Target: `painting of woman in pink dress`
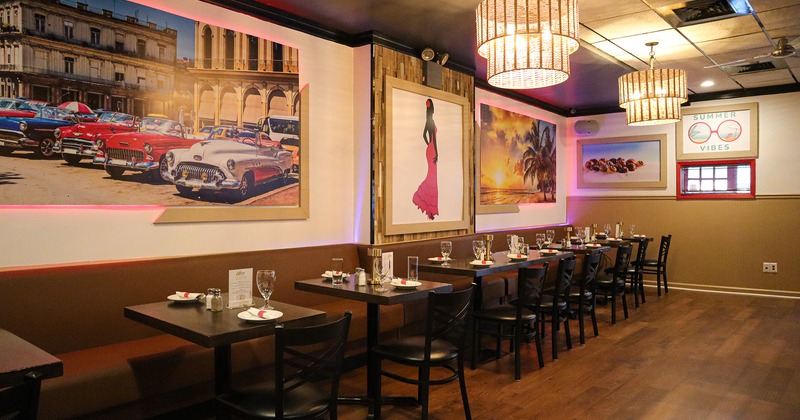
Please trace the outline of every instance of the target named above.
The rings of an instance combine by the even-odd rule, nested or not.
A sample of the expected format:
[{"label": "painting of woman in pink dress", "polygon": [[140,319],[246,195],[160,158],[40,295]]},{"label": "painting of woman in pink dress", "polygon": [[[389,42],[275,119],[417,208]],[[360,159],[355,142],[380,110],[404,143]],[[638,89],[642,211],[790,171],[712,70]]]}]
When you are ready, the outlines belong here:
[{"label": "painting of woman in pink dress", "polygon": [[426,121],[422,137],[426,144],[427,175],[413,195],[413,203],[426,215],[429,220],[433,220],[439,214],[438,203],[438,188],[437,173],[438,153],[436,136],[437,132],[437,128],[433,119],[434,107],[432,99],[426,99]]}]

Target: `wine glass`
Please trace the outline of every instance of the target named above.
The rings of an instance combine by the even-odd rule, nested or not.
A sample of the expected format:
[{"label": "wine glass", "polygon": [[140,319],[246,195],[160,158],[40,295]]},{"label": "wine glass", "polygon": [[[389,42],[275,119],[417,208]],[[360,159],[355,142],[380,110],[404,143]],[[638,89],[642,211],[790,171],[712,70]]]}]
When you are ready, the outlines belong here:
[{"label": "wine glass", "polygon": [[482,240],[473,240],[472,245],[473,252],[475,256],[476,260],[483,260],[484,258],[484,254],[486,250],[485,246],[485,242]]},{"label": "wine glass", "polygon": [[264,299],[264,304],[259,310],[270,310],[275,308],[269,305],[269,299],[274,290],[276,282],[276,274],[274,270],[258,270],[256,276],[256,284],[259,291]]},{"label": "wine glass", "polygon": [[633,238],[635,234],[635,224],[630,224],[630,228],[629,226],[631,237]]},{"label": "wine glass", "polygon": [[603,230],[607,238],[609,235],[611,227],[610,224],[604,224],[604,226]]},{"label": "wine glass", "polygon": [[576,235],[579,240],[580,245],[584,245],[585,233],[585,229],[582,227],[577,227],[576,230]]},{"label": "wine glass", "polygon": [[444,264],[447,264],[447,260],[448,261],[452,251],[452,242],[450,241],[441,241],[440,245],[441,251],[442,256],[444,260]]},{"label": "wine glass", "polygon": [[553,242],[555,235],[555,231],[553,230],[546,230],[546,242],[550,244]]},{"label": "wine glass", "polygon": [[389,289],[384,288],[384,284],[391,281],[389,274],[392,270],[392,261],[389,259],[382,259],[382,258],[378,260],[378,274],[379,285],[375,286],[375,291],[381,293],[385,292]]},{"label": "wine glass", "polygon": [[536,241],[538,249],[541,250],[543,246],[544,242],[546,238],[546,234],[538,233],[536,235]]}]

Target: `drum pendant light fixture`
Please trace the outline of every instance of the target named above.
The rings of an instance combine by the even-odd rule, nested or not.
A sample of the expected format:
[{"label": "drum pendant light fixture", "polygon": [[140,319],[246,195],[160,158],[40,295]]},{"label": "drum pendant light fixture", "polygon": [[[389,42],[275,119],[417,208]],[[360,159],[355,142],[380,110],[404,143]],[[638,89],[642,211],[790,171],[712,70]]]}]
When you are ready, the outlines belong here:
[{"label": "drum pendant light fixture", "polygon": [[678,122],[681,118],[681,105],[687,101],[687,85],[685,71],[680,69],[654,69],[655,54],[653,47],[659,43],[651,42],[646,44],[650,49],[649,69],[625,74],[619,78],[619,106],[626,110],[627,124],[633,126],[664,124]]},{"label": "drum pendant light fixture", "polygon": [[500,88],[517,89],[537,88],[555,85],[565,81],[570,75],[569,56],[579,48],[579,26],[577,0],[483,0],[476,9],[477,47],[479,55],[487,59],[487,80],[489,84]]}]

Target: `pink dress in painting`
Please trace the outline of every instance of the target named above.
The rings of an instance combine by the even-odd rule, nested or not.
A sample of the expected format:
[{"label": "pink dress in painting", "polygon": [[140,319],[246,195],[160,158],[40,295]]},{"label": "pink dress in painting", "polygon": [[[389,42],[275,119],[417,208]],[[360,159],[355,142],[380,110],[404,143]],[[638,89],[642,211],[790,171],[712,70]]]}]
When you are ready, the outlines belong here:
[{"label": "pink dress in painting", "polygon": [[428,170],[426,177],[422,182],[413,196],[413,203],[426,215],[429,220],[434,220],[434,217],[439,214],[438,205],[438,187],[437,174],[438,150],[436,140],[437,129],[433,119],[434,106],[431,99],[426,100],[427,113],[425,128],[423,132],[423,138],[427,145],[426,152],[426,157]]}]

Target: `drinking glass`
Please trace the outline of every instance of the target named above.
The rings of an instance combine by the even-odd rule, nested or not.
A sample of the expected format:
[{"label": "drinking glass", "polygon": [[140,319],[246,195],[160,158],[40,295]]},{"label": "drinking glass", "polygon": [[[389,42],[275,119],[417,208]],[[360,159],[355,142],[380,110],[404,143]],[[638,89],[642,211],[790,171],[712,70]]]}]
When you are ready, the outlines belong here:
[{"label": "drinking glass", "polygon": [[546,230],[546,242],[550,244],[551,243],[553,242],[555,235],[555,231],[553,230]]},{"label": "drinking glass", "polygon": [[546,237],[546,234],[538,233],[536,235],[536,243],[539,250],[541,250],[545,241]]},{"label": "drinking glass", "polygon": [[585,229],[582,227],[577,227],[576,230],[576,235],[579,240],[580,245],[584,245],[586,243],[584,242],[585,236]]},{"label": "drinking glass", "polygon": [[331,274],[332,278],[332,286],[341,286],[343,283],[343,258],[332,258],[332,270]]},{"label": "drinking glass", "polygon": [[379,285],[376,286],[374,290],[380,293],[386,292],[388,289],[384,288],[384,284],[391,281],[389,274],[392,270],[392,263],[390,259],[384,259],[382,258],[378,260],[378,274]]},{"label": "drinking glass", "polygon": [[452,249],[452,242],[450,241],[441,241],[440,248],[441,246],[441,253],[443,257],[444,261],[445,266],[446,265],[450,255],[451,255]]},{"label": "drinking glass", "polygon": [[607,238],[608,236],[611,228],[610,224],[604,224],[604,226],[603,230],[606,235]]},{"label": "drinking glass", "polygon": [[635,233],[635,224],[630,224],[630,233],[632,238],[634,237]]},{"label": "drinking glass", "polygon": [[517,248],[516,253],[518,253],[522,254],[523,252],[523,248],[525,244],[525,242],[524,237],[520,236],[518,238]]},{"label": "drinking glass", "polygon": [[509,251],[509,253],[514,253],[515,250],[513,246],[513,235],[507,235],[507,243]]},{"label": "drinking glass", "polygon": [[259,291],[264,299],[264,304],[259,310],[270,310],[275,308],[269,305],[269,299],[274,290],[276,282],[276,272],[273,270],[258,270],[256,274],[256,284]]},{"label": "drinking glass", "polygon": [[482,240],[473,240],[472,244],[473,252],[475,256],[476,260],[483,260],[484,258],[484,254],[486,250],[485,246],[485,242]]},{"label": "drinking glass", "polygon": [[419,256],[408,256],[408,263],[407,274],[408,280],[414,281],[418,281],[418,268]]}]

